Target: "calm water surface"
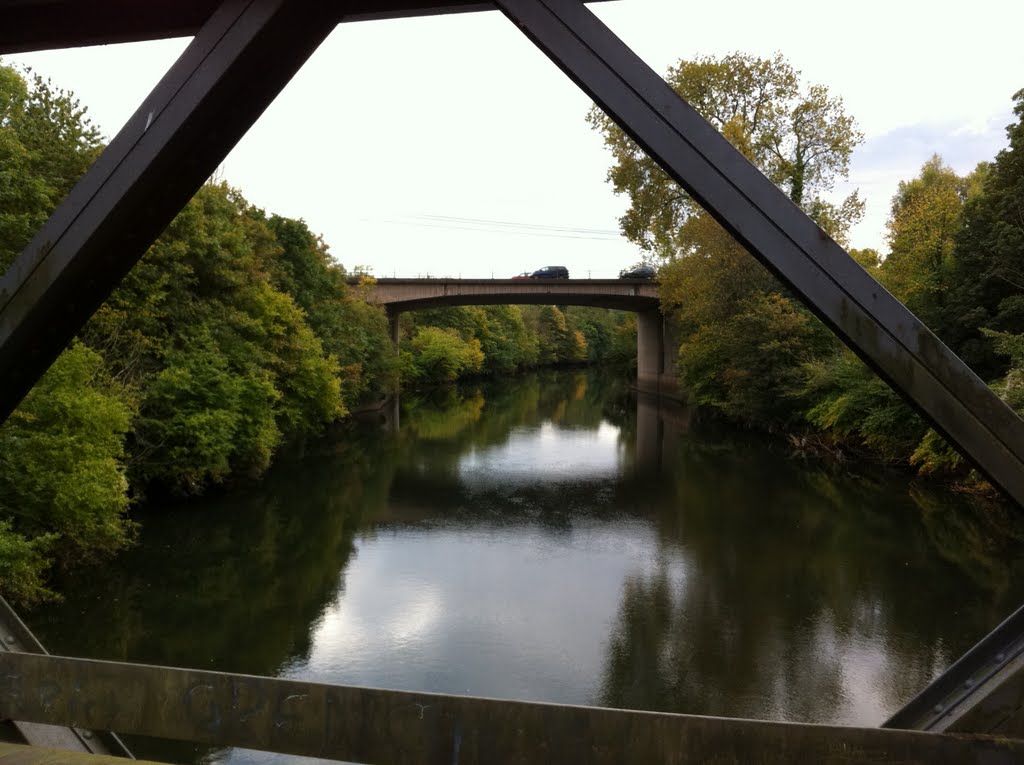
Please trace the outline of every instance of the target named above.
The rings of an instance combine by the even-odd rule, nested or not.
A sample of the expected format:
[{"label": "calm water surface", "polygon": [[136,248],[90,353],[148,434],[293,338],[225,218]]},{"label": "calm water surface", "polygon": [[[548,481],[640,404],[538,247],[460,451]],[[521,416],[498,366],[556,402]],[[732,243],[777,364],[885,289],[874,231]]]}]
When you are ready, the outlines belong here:
[{"label": "calm water surface", "polygon": [[[578,371],[536,375],[404,399],[401,408],[346,428],[280,463],[262,482],[200,501],[147,509],[138,547],[103,569],[62,585],[67,601],[28,616],[52,652],[401,689],[771,719],[877,725],[1024,599],[1021,530],[1010,527],[995,509],[908,483],[903,476],[861,466],[852,472],[794,458],[786,449],[745,434],[715,432],[630,395],[623,381]],[[131,739],[136,755],[188,762],[284,762],[280,756]]]}]

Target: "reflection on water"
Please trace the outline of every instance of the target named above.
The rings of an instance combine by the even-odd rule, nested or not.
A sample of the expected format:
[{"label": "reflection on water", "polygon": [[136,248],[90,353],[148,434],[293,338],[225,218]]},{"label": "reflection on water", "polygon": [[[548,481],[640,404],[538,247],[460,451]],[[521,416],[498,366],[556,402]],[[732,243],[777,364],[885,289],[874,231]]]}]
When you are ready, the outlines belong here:
[{"label": "reflection on water", "polygon": [[[152,508],[145,514],[141,546],[96,575],[64,584],[67,603],[35,613],[31,621],[56,652],[394,688],[722,715],[876,725],[1024,599],[1019,531],[992,509],[909,485],[903,477],[863,467],[854,476],[794,460],[749,435],[709,431],[630,393],[617,379],[574,372],[528,376],[504,383],[448,389],[402,402],[402,411],[343,429],[277,468],[261,484],[185,506]],[[283,762],[267,755],[134,740],[139,755],[183,761]]]}]

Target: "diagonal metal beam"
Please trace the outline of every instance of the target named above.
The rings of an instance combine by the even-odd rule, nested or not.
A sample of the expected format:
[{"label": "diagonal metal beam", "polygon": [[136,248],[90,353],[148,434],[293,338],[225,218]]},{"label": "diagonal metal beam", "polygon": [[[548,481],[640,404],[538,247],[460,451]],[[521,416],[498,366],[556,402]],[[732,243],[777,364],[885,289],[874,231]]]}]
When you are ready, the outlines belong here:
[{"label": "diagonal metal beam", "polygon": [[1024,606],[1007,619],[884,723],[882,727],[940,732],[955,731],[1021,736],[1024,732]]},{"label": "diagonal metal beam", "polygon": [[[217,0],[59,0],[0,0],[0,54],[5,54],[57,48],[119,43],[194,35],[218,5]],[[359,21],[496,10],[492,1],[484,0],[322,0],[331,7],[337,23]]]},{"label": "diagonal metal beam", "polygon": [[[854,350],[908,400],[1000,489],[1024,508],[1024,423],[951,351],[941,343],[927,327],[868,274],[620,40],[578,0],[496,0],[500,8],[670,175]],[[1024,732],[1024,606],[891,719],[886,727],[1013,733]]]},{"label": "diagonal metal beam", "polygon": [[[104,755],[112,755],[123,758],[132,756],[115,734],[81,729],[65,726],[54,726],[27,722],[9,721],[14,733],[31,746],[51,747],[65,751],[85,752]],[[0,652],[18,652],[48,655],[45,649],[4,599],[0,596]],[[4,740],[4,732],[0,728],[0,740]],[[0,765],[5,765],[1,754]]]},{"label": "diagonal metal beam", "polygon": [[864,270],[602,23],[580,0],[496,0],[499,7],[531,39],[673,178],[855,351],[912,404],[998,487],[1024,508],[1024,422],[935,335]]},{"label": "diagonal metal beam", "polygon": [[704,717],[372,689],[194,670],[25,654],[0,654],[0,717],[108,728],[127,733],[325,758],[378,764],[503,765],[588,762],[594,765],[628,763],[820,763],[824,765],[852,765],[856,763],[917,763],[933,765],[973,762],[1011,765],[1024,759],[1024,740]]},{"label": "diagonal metal beam", "polygon": [[179,211],[335,26],[330,4],[306,0],[225,0],[128,122],[0,280],[0,423],[4,420],[79,329]]}]

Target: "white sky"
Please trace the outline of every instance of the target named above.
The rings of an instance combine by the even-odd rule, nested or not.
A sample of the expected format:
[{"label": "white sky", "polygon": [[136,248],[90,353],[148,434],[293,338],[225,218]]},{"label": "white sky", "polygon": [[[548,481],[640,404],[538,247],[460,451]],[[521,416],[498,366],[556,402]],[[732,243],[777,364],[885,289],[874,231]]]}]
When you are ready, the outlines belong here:
[{"label": "white sky", "polygon": [[[377,275],[508,276],[550,264],[565,264],[574,277],[609,277],[639,258],[636,248],[617,235],[617,220],[627,205],[604,181],[611,157],[583,119],[591,102],[499,12],[340,25],[226,160],[220,173],[254,204],[284,215],[302,218],[331,245],[333,255],[348,268],[365,264]],[[898,181],[911,178],[934,151],[962,174],[1006,145],[1004,127],[1012,121],[1012,93],[1024,87],[1024,4],[1016,0],[976,0],[969,4],[867,0],[835,11],[819,0],[692,2],[685,0],[623,0],[590,6],[659,74],[681,58],[740,51],[766,57],[780,50],[807,81],[825,83],[857,120],[867,141],[855,152],[850,182],[838,189],[843,195],[858,187],[868,206],[866,219],[853,231],[852,246],[885,249],[885,221]],[[188,42],[174,40],[6,57],[4,62],[29,65],[78,95],[107,136],[113,135]]]}]

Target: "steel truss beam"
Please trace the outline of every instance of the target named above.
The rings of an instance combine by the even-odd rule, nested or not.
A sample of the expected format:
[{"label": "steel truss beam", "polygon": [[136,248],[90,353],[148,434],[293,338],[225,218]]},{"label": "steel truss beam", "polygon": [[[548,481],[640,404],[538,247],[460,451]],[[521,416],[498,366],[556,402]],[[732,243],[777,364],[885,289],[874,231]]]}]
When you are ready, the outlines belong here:
[{"label": "steel truss beam", "polygon": [[326,4],[310,0],[225,0],[136,112],[0,280],[0,419],[1,423],[164,228],[181,209],[334,27],[335,21]]},{"label": "steel truss beam", "polygon": [[671,176],[853,349],[942,432],[1006,494],[1024,508],[1024,422],[934,334],[860,266],[578,0],[497,0],[498,7]]},{"label": "steel truss beam", "polygon": [[1024,607],[1001,624],[885,723],[883,727],[941,732],[953,731],[1024,736]]},{"label": "steel truss beam", "polygon": [[[78,46],[119,43],[195,35],[219,4],[219,0],[60,0],[0,0],[0,54]],[[322,0],[338,23],[367,20],[495,10],[493,3],[484,0],[333,0]]]},{"label": "steel truss beam", "polygon": [[33,745],[29,746],[9,743],[0,743],[0,765],[129,765],[130,760],[139,765],[167,765],[150,761],[143,761],[102,754],[73,752],[58,748],[42,747]]},{"label": "steel truss beam", "polygon": [[[862,358],[911,403],[1017,505],[1024,508],[1024,422],[931,331],[863,269],[586,8],[577,0],[497,0],[499,8],[671,176]],[[1024,639],[1023,607],[919,696],[910,711],[898,713],[888,724],[894,727],[914,725],[944,729],[1024,732],[1024,662],[1019,658]]]},{"label": "steel truss beam", "polygon": [[[122,742],[112,733],[100,732],[65,726],[55,726],[16,721],[11,721],[10,725],[15,735],[32,746],[57,748],[61,750],[124,757],[131,756]],[[48,655],[44,648],[4,599],[0,596],[0,653],[5,651]],[[0,765],[4,765],[4,756],[0,753]],[[0,728],[0,741],[4,731]]]},{"label": "steel truss beam", "polygon": [[[335,25],[337,6],[312,0],[224,0],[180,58],[0,281],[0,418],[4,419],[119,281]],[[878,284],[584,7],[582,0],[497,0],[497,5],[679,183],[853,349],[946,435],[988,478],[1019,505],[1024,507],[1024,423],[913,315]],[[1024,624],[1024,608],[918,698],[930,699],[933,691],[961,710],[977,709],[976,699],[950,698],[949,689],[970,682],[1015,701],[1016,710],[1000,719],[1020,721],[1023,670],[1018,656],[993,646],[1019,646]],[[47,5],[40,0],[6,1],[0,9]],[[451,9],[425,0],[420,9],[426,13]]]},{"label": "steel truss beam", "polygon": [[382,765],[411,763],[481,765],[588,762],[595,765],[704,762],[853,764],[858,763],[927,763],[934,765],[974,762],[1011,765],[1024,759],[1024,741],[969,736],[702,717],[370,689],[192,670],[25,654],[0,654],[0,716],[50,723],[61,722],[151,736]]},{"label": "steel truss beam", "polygon": [[166,765],[149,761],[142,761],[120,757],[93,753],[69,751],[59,748],[43,747],[33,745],[29,746],[7,743],[0,743],[0,765],[129,765],[129,761],[134,761],[138,765]]},{"label": "steel truss beam", "polygon": [[[497,0],[499,8],[671,176],[862,358],[911,403],[1017,505],[1024,508],[1024,422],[929,329],[864,270],[578,0]],[[1024,732],[1024,667],[1017,646],[1024,645],[1024,606],[916,699],[912,711],[898,713],[889,726],[934,725],[960,730]]]}]

